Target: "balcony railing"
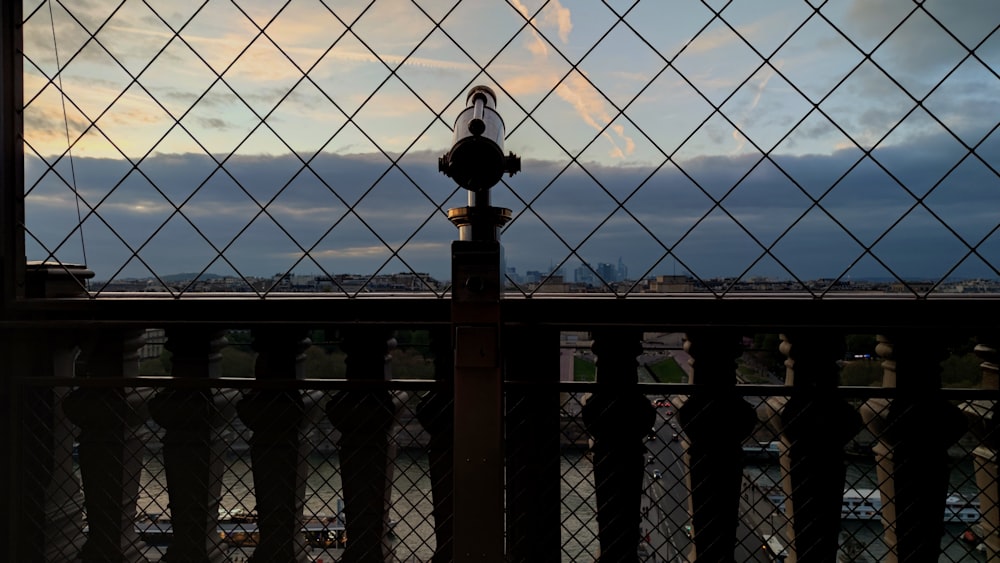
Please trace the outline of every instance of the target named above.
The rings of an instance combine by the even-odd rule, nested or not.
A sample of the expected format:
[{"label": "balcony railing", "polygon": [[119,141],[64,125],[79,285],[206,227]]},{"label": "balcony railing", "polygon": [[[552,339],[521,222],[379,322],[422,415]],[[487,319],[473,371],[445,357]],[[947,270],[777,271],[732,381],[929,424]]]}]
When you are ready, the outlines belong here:
[{"label": "balcony railing", "polygon": [[[446,300],[435,298],[213,300],[81,299],[60,295],[58,275],[32,291],[42,299],[21,305],[6,326],[7,357],[12,360],[12,468],[6,507],[12,521],[10,560],[25,561],[451,561],[667,561],[795,560],[972,561],[998,557],[996,436],[997,366],[993,300],[761,300],[732,301],[668,299],[612,300],[561,297],[503,302],[503,491],[464,488],[477,464],[459,446],[486,437],[484,427],[453,428],[452,348]],[[843,385],[846,338],[850,334],[878,334],[871,361],[879,375],[874,386]],[[391,377],[395,330],[419,330],[428,337],[419,351],[427,360],[416,380]],[[455,527],[454,504],[500,494],[505,515],[501,522]],[[981,376],[959,388],[942,386],[942,361],[963,348],[979,355]],[[150,328],[164,329],[169,375],[143,374],[139,354]],[[232,348],[248,343],[255,355],[252,375],[224,371],[228,329]],[[664,383],[651,366],[663,360],[685,370],[678,383]],[[451,545],[487,545],[499,539],[505,553],[452,553]],[[346,360],[319,365],[308,349],[335,347]],[[596,363],[593,381],[573,381],[573,360]],[[784,357],[785,372],[770,373],[754,358],[766,353]],[[781,333],[754,346],[746,336]]]},{"label": "balcony railing", "polygon": [[[343,562],[924,561],[1000,561],[996,420],[1000,386],[996,246],[997,128],[996,14],[947,2],[845,3],[804,1],[775,7],[742,2],[594,2],[584,10],[557,2],[352,2],[74,2],[17,0],[0,5],[0,411],[3,561]],[[506,272],[507,295],[462,306],[484,281],[504,278],[499,262],[439,286],[427,272],[442,272],[455,231],[448,211],[466,196],[434,168],[466,91],[479,83],[496,90],[508,118],[505,144],[526,159],[524,171],[496,188],[508,258],[524,269],[548,261],[549,271]],[[422,293],[378,294],[377,277],[399,270]],[[303,269],[333,293],[286,293]],[[899,293],[849,291],[862,276],[895,286]],[[160,293],[123,293],[132,275]],[[174,289],[170,273],[195,272],[191,282]],[[952,293],[958,279],[980,293]]]}]

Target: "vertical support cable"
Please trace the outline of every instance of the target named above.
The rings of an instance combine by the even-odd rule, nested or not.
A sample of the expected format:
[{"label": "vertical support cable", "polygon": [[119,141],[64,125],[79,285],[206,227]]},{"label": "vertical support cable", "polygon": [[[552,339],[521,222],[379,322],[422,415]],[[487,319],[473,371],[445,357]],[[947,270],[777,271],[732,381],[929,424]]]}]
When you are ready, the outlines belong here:
[{"label": "vertical support cable", "polygon": [[52,0],[48,4],[54,53],[56,64],[56,77],[58,81],[58,87],[60,94],[61,107],[64,121],[64,129],[67,146],[67,154],[69,159],[71,178],[71,189],[74,195],[79,231],[83,264],[87,264],[87,260],[80,205],[80,199],[77,187],[77,183],[68,122],[68,116],[66,108],[66,97],[63,86],[62,77],[62,67],[59,54],[52,7]]}]

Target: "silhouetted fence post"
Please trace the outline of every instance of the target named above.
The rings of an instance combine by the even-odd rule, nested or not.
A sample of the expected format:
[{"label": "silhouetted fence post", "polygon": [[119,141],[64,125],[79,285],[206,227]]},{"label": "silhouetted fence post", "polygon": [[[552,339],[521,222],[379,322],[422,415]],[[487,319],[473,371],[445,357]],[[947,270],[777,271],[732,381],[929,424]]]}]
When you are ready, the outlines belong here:
[{"label": "silhouetted fence post", "polygon": [[431,328],[431,348],[434,358],[434,368],[435,380],[441,388],[430,391],[421,400],[417,407],[417,418],[429,435],[428,454],[432,494],[435,546],[432,563],[449,563],[453,561],[453,434],[453,392],[454,360],[450,326]]},{"label": "silhouetted fence post", "polygon": [[[145,423],[148,416],[147,405],[151,390],[108,386],[84,386],[73,391],[64,399],[64,410],[68,418],[80,428],[78,455],[84,490],[88,530],[87,539],[80,553],[82,563],[137,562],[144,560],[138,535],[135,528],[144,445],[149,436]],[[84,346],[81,363],[83,377],[133,378],[138,376],[139,352],[145,341],[144,331],[131,329],[107,329],[93,331],[88,345]]]},{"label": "silhouetted fence post", "polygon": [[[340,430],[339,454],[344,494],[344,511],[348,541],[342,559],[355,563],[383,563],[390,553],[387,537],[388,512],[390,487],[390,430],[395,419],[395,406],[389,390],[384,388],[354,389],[337,392],[326,405],[327,413],[334,427]],[[391,331],[382,327],[365,327],[357,326],[343,332],[342,348],[346,353],[346,378],[351,381],[386,381],[386,358]]]},{"label": "silhouetted fence post", "polygon": [[[294,388],[253,390],[236,405],[239,417],[252,432],[250,446],[259,535],[259,542],[252,557],[254,562],[299,563],[306,561],[306,545],[302,532],[306,469],[305,465],[306,445],[304,438],[305,402],[300,391]],[[255,365],[255,375],[258,380],[281,379],[302,379],[304,352],[311,344],[304,329],[283,326],[276,328],[256,329],[252,331],[254,349],[258,354]]]},{"label": "silhouetted fence post", "polygon": [[[9,515],[17,520],[18,560],[31,561],[61,562],[74,558],[84,544],[83,523],[83,488],[73,468],[73,453],[76,430],[63,412],[63,402],[68,392],[67,387],[34,386],[29,384],[22,387],[18,402],[22,413],[18,428],[21,442],[19,452],[12,465],[20,472],[17,491],[21,498],[19,510]],[[21,328],[12,333],[10,343],[20,362],[16,374],[39,378],[72,378],[75,374],[75,363],[80,350],[77,344],[80,334],[73,329],[51,330]],[[28,263],[26,293],[33,297],[86,297],[83,285],[94,273],[82,266],[36,263]]]},{"label": "silhouetted fence post", "polygon": [[687,455],[693,537],[695,546],[691,555],[700,563],[733,562],[742,478],[742,443],[751,433],[756,423],[754,409],[738,395],[736,389],[735,361],[743,352],[739,333],[724,330],[714,331],[703,330],[687,333],[684,347],[691,357],[692,373],[689,381],[698,387],[678,410],[681,426],[688,439]]},{"label": "silhouetted fence post", "polygon": [[637,329],[616,328],[594,331],[592,349],[597,357],[596,386],[582,410],[584,425],[593,439],[593,458],[600,554],[599,559],[602,563],[622,563],[637,562],[640,533],[645,447],[644,438],[651,433],[657,413],[648,398],[638,391],[638,356],[642,351],[642,332]]},{"label": "silhouetted fence post", "polygon": [[914,563],[938,561],[944,528],[943,519],[949,484],[948,448],[965,432],[966,424],[957,407],[944,400],[940,394],[940,361],[947,357],[944,348],[937,342],[938,336],[935,332],[915,332],[878,335],[876,352],[883,360],[883,387],[896,389],[896,394],[889,400],[872,399],[861,408],[866,423],[877,439],[874,449],[881,500],[881,512],[884,528],[884,541],[888,548],[884,561]]},{"label": "silhouetted fence post", "polygon": [[[977,530],[986,548],[985,561],[996,561],[1000,556],[1000,474],[998,470],[997,453],[1000,449],[998,431],[998,420],[1000,420],[1000,401],[994,400],[983,400],[967,401],[962,405],[971,429],[979,441],[972,454],[981,515]],[[995,398],[1000,387],[1000,355],[998,351],[1000,339],[997,334],[988,334],[980,337],[974,351],[981,360],[982,379],[980,385],[981,389],[993,391]]]},{"label": "silhouetted fence post", "polygon": [[549,327],[518,327],[508,329],[503,336],[508,352],[505,367],[507,386],[505,404],[507,471],[507,512],[508,562],[558,561],[561,557],[560,397],[556,384],[559,380],[559,331]]},{"label": "silhouetted fence post", "polygon": [[[172,537],[164,560],[203,563],[223,561],[226,557],[223,543],[217,532],[223,465],[221,457],[223,444],[218,440],[218,430],[233,413],[230,401],[233,394],[206,388],[179,388],[162,390],[150,403],[151,417],[166,430],[163,439],[163,458],[168,488]],[[172,377],[214,379],[221,376],[221,350],[227,343],[223,332],[213,328],[183,327],[168,329],[165,348],[171,352],[171,373]]]},{"label": "silhouetted fence post", "polygon": [[823,562],[834,561],[837,557],[843,490],[846,473],[844,447],[861,429],[860,415],[836,392],[839,379],[838,361],[844,356],[845,340],[842,333],[820,330],[781,334],[780,350],[787,358],[785,384],[795,391],[790,398],[777,404],[773,400],[768,403],[771,408],[762,412],[761,420],[777,428],[781,434],[780,458],[786,513],[790,521],[788,563]]}]

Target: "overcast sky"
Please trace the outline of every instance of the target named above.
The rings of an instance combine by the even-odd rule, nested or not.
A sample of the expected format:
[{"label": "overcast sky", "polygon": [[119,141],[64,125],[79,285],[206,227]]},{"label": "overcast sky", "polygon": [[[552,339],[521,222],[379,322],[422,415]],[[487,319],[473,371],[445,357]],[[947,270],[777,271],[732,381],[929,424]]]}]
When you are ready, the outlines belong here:
[{"label": "overcast sky", "polygon": [[507,130],[506,148],[523,157],[523,171],[493,188],[493,204],[511,208],[514,218],[501,235],[508,263],[519,271],[623,260],[632,276],[693,272],[702,277],[997,277],[1000,263],[1000,30],[1000,13],[991,0],[927,0],[921,9],[908,0],[804,2],[580,1],[438,1],[314,2],[228,1],[188,2],[74,2],[66,6],[25,1],[24,60],[27,258],[83,261],[102,278],[206,271],[219,274],[426,272],[449,278],[449,243],[458,235],[444,213],[465,202],[465,193],[437,171],[437,159],[452,143],[451,125],[475,83],[493,87]]}]

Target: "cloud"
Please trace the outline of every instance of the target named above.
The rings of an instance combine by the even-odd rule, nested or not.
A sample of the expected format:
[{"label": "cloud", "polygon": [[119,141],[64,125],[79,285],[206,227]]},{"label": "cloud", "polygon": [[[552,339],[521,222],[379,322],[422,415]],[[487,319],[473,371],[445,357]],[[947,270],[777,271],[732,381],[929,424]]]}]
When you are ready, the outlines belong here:
[{"label": "cloud", "polygon": [[[556,94],[571,107],[582,121],[597,131],[602,131],[601,136],[610,143],[609,157],[620,160],[635,151],[635,141],[625,133],[624,125],[616,124],[608,128],[612,118],[608,103],[578,70],[566,76],[555,89]],[[512,94],[550,89],[553,82],[553,77],[563,75],[549,61],[550,54],[546,43],[537,30],[545,27],[554,28],[561,42],[568,44],[573,27],[571,11],[555,0],[547,5],[540,20],[530,19],[532,39],[526,47],[535,58],[535,64],[529,73],[520,75],[511,82]],[[526,20],[532,17],[528,9],[520,0],[514,0],[513,4]]]},{"label": "cloud", "polygon": [[[602,131],[601,136],[610,143],[611,148],[608,154],[615,159],[621,159],[633,153],[635,149],[635,141],[626,134],[623,124],[615,124],[607,128],[612,119],[611,111],[605,98],[577,71],[566,76],[555,89],[556,94],[573,108],[578,117],[585,123],[597,131]],[[561,42],[568,43],[573,26],[571,12],[557,0],[547,5],[540,21],[531,20],[533,41],[528,45],[528,49],[542,65],[540,71],[524,75],[512,85],[518,91],[524,90],[533,91],[542,88],[550,88],[555,70],[545,70],[545,60],[550,57],[545,40],[537,33],[537,28],[554,27]],[[526,20],[530,16],[528,9],[520,0],[514,0],[514,5]]]},{"label": "cloud", "polygon": [[[737,125],[745,124],[752,120],[767,86],[770,80],[781,70],[782,64],[780,60],[773,63],[777,70],[769,66],[764,67],[751,81],[754,94],[750,104],[741,110],[737,116],[729,116],[735,119]],[[746,137],[738,130],[734,129],[731,134],[737,144],[733,151],[734,154],[742,153],[747,141]]]},{"label": "cloud", "polygon": [[[378,258],[384,256],[386,251],[385,246],[379,245],[373,245],[369,246],[351,247],[315,251],[309,254],[315,259],[322,260],[336,258]],[[407,244],[405,248],[409,252],[418,252],[422,254],[447,252],[448,242],[442,242],[440,243],[419,243]],[[302,254],[293,254],[294,258],[299,258]]]},{"label": "cloud", "polygon": [[620,159],[632,153],[635,148],[634,140],[625,133],[624,125],[616,124],[609,128],[607,127],[613,117],[607,101],[586,79],[580,72],[575,72],[566,77],[556,89],[556,94],[573,108],[579,117],[588,125],[598,131],[602,131],[601,136],[612,145],[609,155],[613,158]]},{"label": "cloud", "polygon": [[565,44],[569,42],[569,36],[573,28],[572,20],[570,10],[562,5],[559,0],[553,0],[546,5],[545,12],[542,19],[542,25],[552,26],[556,28],[560,41]]},{"label": "cloud", "polygon": [[513,0],[513,5],[524,18],[529,21],[530,25],[531,41],[527,44],[526,48],[537,58],[543,59],[548,56],[548,47],[546,42],[538,32],[538,28],[539,24],[531,18],[531,14],[526,6],[519,0]]},{"label": "cloud", "polygon": [[[718,116],[684,83],[663,78],[626,110],[627,116],[676,159],[652,174],[662,157],[598,91],[612,83],[641,78],[611,69],[572,72],[556,51],[583,54],[580,43],[601,17],[551,0],[487,71],[527,111],[552,88],[556,90],[532,117],[573,141],[601,134],[584,164],[626,208],[616,210],[615,201],[575,164],[536,201],[532,199],[567,165],[565,155],[514,108],[504,114],[515,133],[507,144],[525,156],[546,154],[550,160],[525,161],[524,171],[496,189],[496,198],[518,215],[503,234],[509,259],[523,270],[561,261],[578,243],[580,259],[653,264],[668,248],[710,273],[734,273],[761,252],[744,228],[810,272],[831,275],[818,256],[857,257],[858,244],[845,238],[837,220],[868,245],[917,202],[889,177],[898,177],[920,197],[939,183],[925,202],[968,241],[977,241],[997,225],[989,212],[1000,207],[995,141],[943,178],[962,156],[962,145],[941,129],[938,119],[971,147],[991,133],[1000,104],[1000,87],[990,69],[974,59],[950,76],[887,138],[882,138],[916,103],[870,61],[835,89],[779,149],[799,152],[771,156],[801,185],[797,186],[758,155],[722,154],[733,148],[733,126]],[[136,250],[156,268],[194,271],[214,260],[212,243],[248,273],[281,271],[305,247],[317,263],[330,270],[364,272],[378,267],[416,231],[402,252],[422,269],[448,276],[447,252],[434,251],[456,235],[441,211],[465,199],[434,167],[450,136],[434,115],[464,90],[479,70],[440,33],[463,23],[457,11],[438,29],[408,3],[378,3],[353,27],[389,66],[396,66],[425,33],[434,32],[395,78],[359,40],[348,33],[310,75],[348,113],[366,103],[342,131],[346,117],[310,84],[283,98],[300,72],[263,40],[225,79],[262,115],[283,99],[266,123],[306,156],[328,143],[346,155],[319,154],[307,171],[265,127],[243,142],[238,156],[226,157],[259,122],[223,84],[201,97],[215,76],[177,41],[161,55],[163,65],[140,80],[177,117],[200,97],[202,101],[181,123],[227,166],[223,172],[201,149],[178,128],[137,170],[117,158],[119,149],[141,156],[174,120],[135,88],[97,123],[112,134],[111,144],[94,130],[73,149],[80,192],[126,243],[93,216],[85,226],[92,267],[109,276]],[[945,23],[964,45],[972,48],[995,30],[992,0],[971,3],[829,3],[821,11],[866,50],[872,48],[914,7],[918,12],[872,58],[917,95],[966,53],[922,11]],[[726,97],[760,61],[719,22],[689,44],[674,64],[711,100],[729,99],[722,111],[757,144],[780,137],[809,107],[782,89],[768,68],[751,79],[737,96]],[[72,190],[56,178],[44,177],[33,151],[48,157],[67,150],[60,97],[46,81],[26,60],[25,93],[32,102],[24,111],[29,229],[43,244],[29,243],[33,257],[72,238],[76,220]],[[910,215],[878,245],[915,272],[932,272],[963,248],[929,213]],[[61,74],[71,100],[94,120],[131,80],[94,42]],[[212,3],[182,33],[220,72],[258,31],[227,3]],[[127,4],[107,29],[109,45],[129,69],[173,36],[140,4]],[[806,42],[799,53],[782,52],[772,60],[807,92],[825,96],[831,71],[863,56],[851,48],[829,49]],[[317,59],[344,28],[289,12],[267,30],[301,66]],[[24,27],[26,56],[51,75],[56,66],[44,9]],[[91,38],[61,11],[55,12],[63,62]],[[93,1],[71,7],[93,31],[113,5]],[[766,10],[740,31],[762,39],[779,27]],[[873,154],[889,173],[869,159],[850,169],[863,154],[849,141],[838,151],[832,144],[844,138],[837,127],[868,148],[881,139]],[[67,121],[75,140],[91,123],[69,103]],[[372,145],[407,154],[396,171]],[[975,54],[989,65],[1000,44],[989,40]],[[253,17],[263,23],[276,7],[257,0]],[[659,137],[667,134],[688,142],[674,153]],[[511,0],[525,18],[533,17],[524,0]],[[72,178],[69,159],[56,165],[64,178]],[[253,200],[257,199],[288,233],[282,232]],[[546,221],[569,242],[569,248],[544,226]],[[510,37],[497,19],[496,39]],[[73,258],[68,242],[55,255]],[[174,26],[185,21],[185,14],[169,15]],[[621,165],[622,160],[643,161],[646,167]],[[171,213],[184,201],[185,219]],[[809,213],[809,196],[823,199]],[[922,248],[906,247],[907,240],[921,240]],[[737,150],[748,140],[736,134]],[[795,63],[808,58],[808,72]]]},{"label": "cloud", "polygon": [[[738,275],[764,252],[747,230],[801,278],[836,277],[865,250],[842,230],[849,229],[865,246],[881,239],[874,251],[902,275],[925,278],[943,274],[970,250],[872,161],[852,149],[828,155],[774,155],[779,168],[752,155],[697,157],[666,166],[650,178],[648,168],[587,164],[588,170],[624,201],[624,210],[581,169],[572,167],[528,208],[510,195],[547,186],[563,166],[558,162],[525,160],[522,172],[495,188],[494,204],[511,207],[515,217],[502,234],[507,263],[521,270],[544,269],[565,259],[582,242],[568,264],[624,261],[636,275],[650,269],[669,250],[702,277]],[[301,178],[278,194],[300,164],[290,156],[231,158],[225,166],[261,204],[271,201],[267,215],[218,171],[205,183],[215,166],[195,154],[157,155],[142,162],[139,169],[158,186],[162,196],[133,171],[112,159],[77,158],[76,167],[83,195],[118,236],[92,216],[83,228],[91,268],[101,277],[110,276],[130,260],[131,252],[121,238],[162,274],[200,270],[216,260],[210,271],[228,272],[205,237],[245,275],[267,275],[292,268],[299,273],[318,271],[317,264],[330,273],[372,273],[389,261],[391,270],[407,268],[391,256],[395,248],[408,266],[444,279],[450,272],[448,246],[458,233],[438,209],[464,205],[464,193],[452,194],[451,183],[436,171],[436,153],[414,153],[404,164],[407,174],[434,199],[430,201],[399,173],[383,174],[389,162],[380,154],[320,155]],[[874,157],[915,191],[938,185],[924,203],[974,246],[997,226],[994,210],[1000,205],[1000,177],[972,157],[949,173],[961,153],[948,135],[929,135],[904,144],[877,148]],[[29,259],[44,259],[48,253],[30,239],[36,237],[61,259],[79,262],[74,195],[62,182],[42,174],[41,162],[27,158],[28,178],[40,178],[26,201]],[[890,275],[868,259],[851,275]],[[147,274],[134,258],[119,276]],[[789,277],[779,266],[759,267],[755,273]],[[674,264],[670,258],[651,270],[657,272]],[[186,200],[182,210],[187,219],[174,213],[174,206]],[[997,166],[986,149],[978,156]],[[205,186],[188,199],[195,186]],[[122,186],[109,195],[108,186]],[[301,262],[303,248],[311,255]]]},{"label": "cloud", "polygon": [[968,53],[968,49],[977,48],[976,53],[982,60],[994,60],[1000,52],[1000,43],[990,40],[980,46],[981,41],[995,31],[996,17],[983,17],[996,12],[996,3],[990,0],[971,0],[960,2],[941,2],[913,4],[888,2],[870,2],[863,0],[852,0],[845,17],[845,30],[866,52],[875,49],[871,57],[890,72],[896,81],[918,98],[924,96]]}]

